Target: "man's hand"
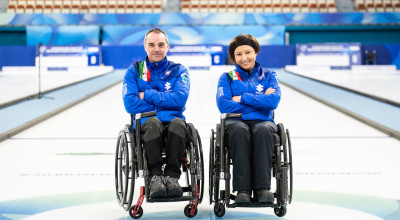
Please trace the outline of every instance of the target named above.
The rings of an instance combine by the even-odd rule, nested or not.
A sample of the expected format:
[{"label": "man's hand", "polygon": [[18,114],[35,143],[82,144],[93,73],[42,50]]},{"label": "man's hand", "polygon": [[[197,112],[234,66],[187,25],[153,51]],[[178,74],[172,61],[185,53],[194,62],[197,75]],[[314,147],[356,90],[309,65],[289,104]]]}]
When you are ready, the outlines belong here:
[{"label": "man's hand", "polygon": [[275,89],[274,89],[270,87],[270,88],[267,89],[264,94],[271,94],[275,92]]},{"label": "man's hand", "polygon": [[233,96],[232,98],[232,102],[233,101],[240,103],[241,101],[241,96]]},{"label": "man's hand", "polygon": [[139,92],[139,97],[142,101],[144,98],[144,92]]}]

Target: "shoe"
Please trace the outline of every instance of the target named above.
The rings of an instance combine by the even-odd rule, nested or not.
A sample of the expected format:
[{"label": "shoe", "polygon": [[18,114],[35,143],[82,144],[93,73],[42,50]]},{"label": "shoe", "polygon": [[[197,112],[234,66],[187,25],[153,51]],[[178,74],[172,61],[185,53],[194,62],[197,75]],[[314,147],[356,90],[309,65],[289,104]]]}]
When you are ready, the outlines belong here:
[{"label": "shoe", "polygon": [[259,202],[270,202],[270,203],[274,202],[274,197],[273,193],[266,189],[261,189],[263,190],[256,190],[255,193],[256,197],[258,201]]},{"label": "shoe", "polygon": [[183,195],[183,191],[181,187],[178,182],[179,180],[178,178],[170,177],[171,176],[166,176],[164,179],[164,183],[167,189],[167,195],[169,196],[180,197]]},{"label": "shoe", "polygon": [[164,177],[155,175],[156,176],[152,176],[150,183],[150,198],[152,198],[163,197],[167,195],[166,187],[163,182],[163,178]]},{"label": "shoe", "polygon": [[235,203],[250,203],[251,201],[250,197],[251,195],[251,191],[238,191],[235,201]]}]

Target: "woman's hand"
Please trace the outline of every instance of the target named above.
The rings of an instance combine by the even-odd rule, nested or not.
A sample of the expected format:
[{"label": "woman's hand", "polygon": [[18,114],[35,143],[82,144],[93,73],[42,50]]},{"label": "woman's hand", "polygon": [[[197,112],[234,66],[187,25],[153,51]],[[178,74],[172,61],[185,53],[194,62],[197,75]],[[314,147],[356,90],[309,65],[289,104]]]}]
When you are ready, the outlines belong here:
[{"label": "woman's hand", "polygon": [[271,94],[275,92],[275,89],[274,89],[270,87],[270,88],[267,89],[264,94]]},{"label": "woman's hand", "polygon": [[144,92],[139,92],[139,97],[142,101],[144,98]]},{"label": "woman's hand", "polygon": [[232,98],[232,102],[233,101],[240,103],[241,101],[241,96],[233,96]]}]

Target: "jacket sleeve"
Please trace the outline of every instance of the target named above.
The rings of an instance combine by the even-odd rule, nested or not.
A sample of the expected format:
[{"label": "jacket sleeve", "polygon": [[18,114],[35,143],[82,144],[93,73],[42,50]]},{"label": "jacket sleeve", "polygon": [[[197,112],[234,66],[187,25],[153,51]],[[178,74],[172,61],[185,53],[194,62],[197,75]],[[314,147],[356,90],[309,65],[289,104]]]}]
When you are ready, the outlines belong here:
[{"label": "jacket sleeve", "polygon": [[268,85],[266,89],[271,88],[275,89],[275,92],[271,94],[262,94],[244,93],[241,98],[241,103],[262,111],[265,110],[273,110],[277,108],[281,98],[281,92],[280,88],[278,84],[277,75],[274,71],[271,71],[268,77]]},{"label": "jacket sleeve", "polygon": [[141,113],[151,111],[157,111],[156,107],[150,104],[144,100],[139,99],[139,88],[138,86],[136,74],[134,68],[129,68],[126,73],[124,77],[123,86],[123,100],[126,111],[131,114]]},{"label": "jacket sleeve", "polygon": [[230,84],[228,80],[227,74],[223,73],[218,82],[218,86],[217,91],[216,100],[218,108],[221,113],[248,113],[256,111],[251,107],[245,105],[234,101],[232,101],[232,93]]},{"label": "jacket sleeve", "polygon": [[187,69],[183,66],[181,66],[178,73],[176,75],[177,78],[174,84],[171,92],[163,92],[153,89],[149,89],[145,91],[144,99],[151,104],[163,109],[170,110],[182,110],[185,106],[188,99],[190,87],[190,82],[189,75]]}]

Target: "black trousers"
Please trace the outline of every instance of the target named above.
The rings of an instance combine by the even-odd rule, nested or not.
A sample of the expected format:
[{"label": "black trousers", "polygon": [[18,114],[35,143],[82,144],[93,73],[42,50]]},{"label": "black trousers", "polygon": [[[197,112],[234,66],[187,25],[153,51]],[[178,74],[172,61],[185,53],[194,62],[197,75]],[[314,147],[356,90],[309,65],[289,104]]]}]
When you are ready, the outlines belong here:
[{"label": "black trousers", "polygon": [[233,163],[233,191],[266,189],[270,190],[271,184],[271,180],[272,158],[274,146],[273,133],[277,132],[277,127],[273,122],[267,121],[249,121],[233,119],[226,120],[227,139],[231,156]]},{"label": "black trousers", "polygon": [[[146,120],[142,127],[142,138],[146,152],[146,157],[148,164],[150,175],[170,176],[176,178],[180,178],[181,172],[180,168],[185,148],[185,143],[189,140],[190,136],[188,129],[187,129],[185,121],[180,118],[175,118],[169,123],[163,124],[158,118],[152,117]],[[165,146],[166,152],[166,165],[164,171],[164,175],[162,168],[163,164],[162,153],[162,148]]]}]

